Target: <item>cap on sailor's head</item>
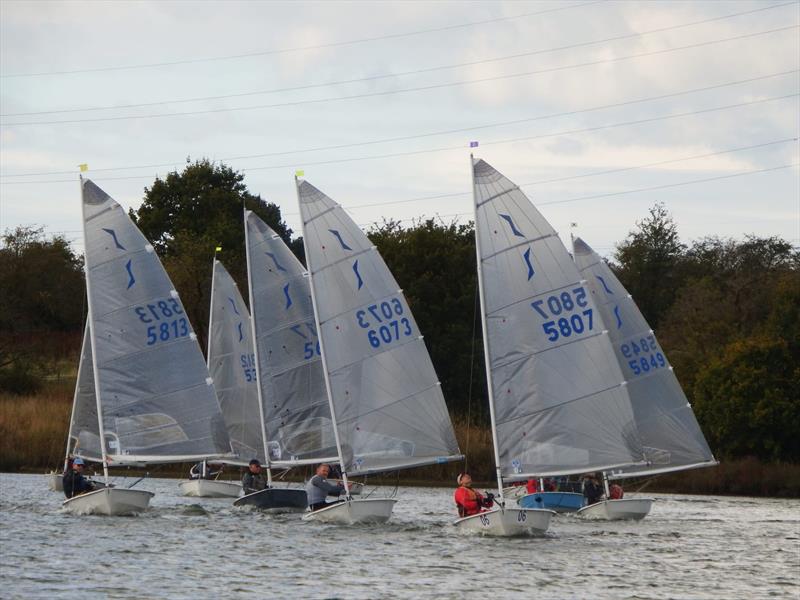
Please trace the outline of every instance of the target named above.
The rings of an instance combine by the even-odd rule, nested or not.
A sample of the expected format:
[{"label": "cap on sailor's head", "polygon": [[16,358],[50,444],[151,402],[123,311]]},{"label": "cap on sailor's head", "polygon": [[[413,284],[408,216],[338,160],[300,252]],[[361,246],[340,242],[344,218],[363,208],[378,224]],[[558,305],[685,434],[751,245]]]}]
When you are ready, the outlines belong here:
[{"label": "cap on sailor's head", "polygon": [[78,457],[74,459],[72,463],[74,465],[83,465],[85,464],[82,458]]},{"label": "cap on sailor's head", "polygon": [[465,475],[469,475],[469,473],[465,472],[461,472],[457,477],[457,484],[461,485],[462,479]]},{"label": "cap on sailor's head", "polygon": [[250,460],[249,465],[258,465],[260,466],[261,464],[259,460],[254,458]]}]

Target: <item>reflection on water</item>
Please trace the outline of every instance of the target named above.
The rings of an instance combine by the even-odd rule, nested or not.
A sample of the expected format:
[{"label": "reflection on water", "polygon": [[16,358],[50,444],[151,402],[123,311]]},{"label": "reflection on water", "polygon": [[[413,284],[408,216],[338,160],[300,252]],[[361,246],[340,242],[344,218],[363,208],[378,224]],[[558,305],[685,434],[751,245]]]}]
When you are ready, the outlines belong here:
[{"label": "reflection on water", "polygon": [[584,522],[570,516],[555,517],[547,537],[522,539],[489,539],[458,534],[449,525],[454,516],[451,489],[400,488],[393,520],[383,526],[344,527],[301,522],[298,515],[270,515],[232,507],[230,499],[180,498],[176,480],[148,479],[136,486],[156,492],[150,511],[137,517],[77,517],[59,512],[62,496],[47,490],[44,476],[1,474],[0,483],[0,597],[25,598],[102,596],[120,598],[304,597],[309,598],[522,598],[797,598],[800,593],[800,501],[789,500],[658,495],[651,515],[641,522]]}]

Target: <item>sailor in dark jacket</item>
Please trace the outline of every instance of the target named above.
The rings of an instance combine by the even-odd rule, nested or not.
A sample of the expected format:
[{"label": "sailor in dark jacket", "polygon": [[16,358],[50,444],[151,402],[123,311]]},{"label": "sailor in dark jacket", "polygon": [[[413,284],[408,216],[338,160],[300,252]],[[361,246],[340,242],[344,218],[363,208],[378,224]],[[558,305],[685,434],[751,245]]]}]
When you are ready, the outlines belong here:
[{"label": "sailor in dark jacket", "polygon": [[62,479],[64,495],[68,498],[94,490],[94,484],[83,476],[84,466],[84,460],[78,457],[73,460],[72,465],[72,469],[65,472]]},{"label": "sailor in dark jacket", "polygon": [[242,479],[242,486],[245,495],[248,494],[266,489],[268,486],[267,478],[262,473],[260,461],[256,459],[252,459],[249,463],[249,468]]},{"label": "sailor in dark jacket", "polygon": [[583,486],[583,494],[586,500],[586,505],[591,505],[599,502],[602,496],[603,492],[602,488],[595,475],[593,474],[589,474],[584,477]]}]

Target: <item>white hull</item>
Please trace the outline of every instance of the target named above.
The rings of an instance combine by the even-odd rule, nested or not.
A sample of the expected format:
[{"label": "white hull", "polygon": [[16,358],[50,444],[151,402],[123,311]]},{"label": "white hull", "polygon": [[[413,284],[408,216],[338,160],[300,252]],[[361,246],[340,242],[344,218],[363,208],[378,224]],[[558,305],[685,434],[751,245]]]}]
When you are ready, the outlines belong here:
[{"label": "white hull", "polygon": [[367,523],[385,523],[391,516],[393,507],[397,500],[385,498],[377,499],[354,499],[333,503],[327,507],[303,515],[303,521],[313,521],[349,525]]},{"label": "white hull", "polygon": [[49,490],[59,492],[63,492],[63,474],[59,472],[53,471],[46,475],[48,488]]},{"label": "white hull", "polygon": [[581,517],[588,519],[601,520],[642,520],[650,511],[654,499],[650,498],[637,498],[625,499],[618,500],[604,500],[594,504],[581,508],[576,514]]},{"label": "white hull", "polygon": [[183,481],[179,485],[182,495],[192,497],[228,498],[233,497],[238,497],[242,489],[241,484],[234,482],[225,481],[196,479],[196,480]]},{"label": "white hull", "polygon": [[64,511],[74,514],[81,515],[91,514],[113,516],[134,514],[146,510],[150,500],[155,494],[147,491],[124,488],[105,488],[84,494],[78,495],[63,502],[62,507]]},{"label": "white hull", "polygon": [[498,507],[478,514],[456,520],[453,524],[460,532],[474,532],[486,535],[506,537],[533,535],[543,535],[549,527],[554,511],[539,509],[507,508],[503,509]]}]

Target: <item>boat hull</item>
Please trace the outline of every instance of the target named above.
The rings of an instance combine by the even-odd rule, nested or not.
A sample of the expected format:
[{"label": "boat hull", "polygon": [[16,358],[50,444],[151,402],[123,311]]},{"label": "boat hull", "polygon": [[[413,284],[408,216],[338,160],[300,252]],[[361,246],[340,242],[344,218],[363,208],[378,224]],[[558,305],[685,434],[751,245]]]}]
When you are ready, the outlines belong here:
[{"label": "boat hull", "polygon": [[584,507],[577,512],[578,516],[588,519],[601,520],[641,520],[650,512],[654,499],[652,498],[630,498],[632,499],[608,500],[604,500],[594,504]]},{"label": "boat hull", "polygon": [[83,515],[96,515],[117,516],[135,514],[147,510],[150,500],[155,494],[148,491],[125,488],[113,488],[109,487],[79,495],[64,501],[62,505],[63,510],[72,514]]},{"label": "boat hull", "polygon": [[313,521],[348,525],[385,523],[390,519],[394,505],[398,501],[390,498],[381,498],[373,499],[353,499],[332,503],[326,507],[303,515],[303,521]]},{"label": "boat hull", "polygon": [[478,514],[456,520],[453,524],[459,531],[501,537],[530,536],[541,536],[548,530],[552,516],[556,513],[550,510],[518,508],[502,508],[498,507]]},{"label": "boat hull", "polygon": [[237,499],[232,505],[239,507],[250,506],[271,513],[302,512],[307,509],[307,495],[304,489],[294,488],[267,488],[267,489],[245,495]]},{"label": "boat hull", "polygon": [[524,508],[540,508],[552,510],[558,513],[568,513],[575,512],[582,508],[584,504],[584,495],[570,492],[538,492],[531,494],[527,494],[518,499],[517,503]]},{"label": "boat hull", "polygon": [[228,498],[231,497],[235,498],[239,496],[242,489],[241,484],[227,481],[195,479],[197,480],[182,481],[179,485],[182,495],[192,497]]},{"label": "boat hull", "polygon": [[46,474],[48,489],[52,491],[59,492],[63,492],[63,473],[53,471]]}]

